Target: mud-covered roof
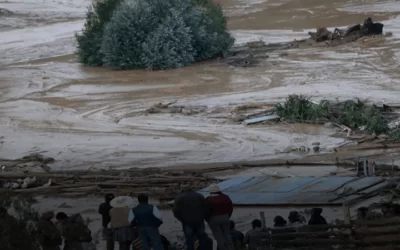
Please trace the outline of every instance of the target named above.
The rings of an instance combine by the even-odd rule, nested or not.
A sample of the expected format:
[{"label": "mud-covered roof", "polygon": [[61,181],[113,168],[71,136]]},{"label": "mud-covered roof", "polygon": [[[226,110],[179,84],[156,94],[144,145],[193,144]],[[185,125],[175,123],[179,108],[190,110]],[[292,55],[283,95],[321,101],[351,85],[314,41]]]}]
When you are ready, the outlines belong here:
[{"label": "mud-covered roof", "polygon": [[[264,177],[237,177],[229,179],[219,183],[220,190],[226,194],[229,195],[235,205],[252,206],[289,206],[293,205],[302,206],[312,205],[327,206],[334,206],[355,203],[365,198],[378,193],[379,191],[395,182],[399,181],[399,179],[391,179],[379,177],[365,177],[361,178],[355,177],[303,177],[279,178],[263,176]],[[206,196],[208,195],[207,187],[199,192]]]}]

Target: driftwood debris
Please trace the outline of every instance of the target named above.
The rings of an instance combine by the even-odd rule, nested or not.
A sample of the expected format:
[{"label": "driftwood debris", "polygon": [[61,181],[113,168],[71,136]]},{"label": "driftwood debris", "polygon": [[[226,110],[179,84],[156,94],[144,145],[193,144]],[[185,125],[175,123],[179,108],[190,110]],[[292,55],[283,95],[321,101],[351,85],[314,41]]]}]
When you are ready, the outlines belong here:
[{"label": "driftwood debris", "polygon": [[380,23],[373,23],[372,18],[367,18],[362,25],[358,24],[350,26],[346,29],[340,29],[336,28],[333,32],[329,31],[328,29],[324,27],[318,28],[316,32],[309,32],[310,38],[317,42],[334,41],[349,42],[354,41],[364,36],[377,35],[382,34],[384,25]]},{"label": "driftwood debris", "polygon": [[[188,188],[201,189],[216,181],[213,177],[206,177],[201,174],[195,173],[176,172],[172,173],[167,172],[161,173],[152,173],[147,170],[139,171],[140,170],[125,171],[112,171],[76,173],[70,173],[66,174],[58,173],[37,173],[35,176],[36,181],[34,185],[28,188],[22,189],[21,188],[13,189],[14,192],[24,194],[28,193],[37,194],[59,195],[71,193],[76,193],[76,195],[102,194],[110,191],[117,194],[138,193],[146,193],[153,196],[161,196],[160,199],[169,199],[174,198],[176,194]],[[32,175],[23,173],[14,173],[0,172],[0,182],[4,187],[4,184],[17,182],[17,180]]]}]

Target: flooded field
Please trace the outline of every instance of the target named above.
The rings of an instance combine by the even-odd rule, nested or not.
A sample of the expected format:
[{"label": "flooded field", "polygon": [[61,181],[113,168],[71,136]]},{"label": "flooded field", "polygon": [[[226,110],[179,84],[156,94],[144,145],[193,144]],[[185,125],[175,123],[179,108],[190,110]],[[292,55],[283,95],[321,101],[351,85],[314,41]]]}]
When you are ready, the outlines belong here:
[{"label": "flooded field", "polygon": [[[53,168],[66,170],[113,166],[118,168],[131,167],[159,167],[189,164],[231,162],[267,159],[282,157],[292,158],[297,157],[297,153],[277,154],[289,149],[319,141],[323,152],[345,141],[341,138],[331,137],[335,130],[318,126],[300,126],[283,124],[252,126],[244,126],[229,119],[230,111],[240,105],[251,103],[276,103],[283,100],[287,95],[295,93],[309,95],[318,100],[323,98],[334,99],[362,98],[372,102],[389,104],[398,103],[400,75],[398,68],[400,60],[400,6],[397,1],[357,0],[338,0],[329,2],[312,0],[219,0],[229,18],[229,27],[238,45],[251,41],[261,40],[267,43],[290,41],[307,37],[308,30],[324,26],[329,28],[346,26],[362,22],[367,16],[384,23],[384,32],[393,32],[391,37],[371,37],[352,43],[335,47],[321,47],[288,50],[285,56],[275,53],[270,53],[268,59],[256,67],[248,68],[216,66],[210,63],[203,63],[180,69],[165,71],[113,71],[108,69],[84,68],[77,63],[74,53],[76,47],[74,34],[82,29],[86,8],[91,2],[87,0],[18,0],[0,1],[0,18],[0,158],[17,158],[30,153],[42,153],[57,160]],[[176,105],[195,107],[205,107],[205,111],[197,114],[179,114],[163,113],[146,115],[142,112],[157,103],[177,101]]]}]

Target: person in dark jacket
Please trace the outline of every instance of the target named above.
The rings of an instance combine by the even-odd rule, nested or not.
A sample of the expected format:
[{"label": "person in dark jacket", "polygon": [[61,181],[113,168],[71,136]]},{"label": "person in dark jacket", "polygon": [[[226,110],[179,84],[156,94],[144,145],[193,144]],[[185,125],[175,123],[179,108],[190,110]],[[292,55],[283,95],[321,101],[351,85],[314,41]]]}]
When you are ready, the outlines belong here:
[{"label": "person in dark jacket", "polygon": [[109,224],[111,220],[110,215],[109,213],[112,208],[110,204],[111,200],[112,200],[116,197],[114,195],[109,193],[105,195],[105,202],[100,204],[99,207],[98,211],[102,216],[103,239],[106,240],[107,244],[107,250],[114,250],[114,241],[112,235],[113,235],[112,230],[108,228],[108,224]]},{"label": "person in dark jacket", "polygon": [[169,241],[164,235],[159,235],[161,236],[161,240],[164,250],[169,250],[170,246],[170,242]]},{"label": "person in dark jacket", "polygon": [[130,211],[128,220],[136,225],[139,231],[139,235],[142,242],[142,250],[150,250],[150,244],[153,250],[163,250],[163,247],[160,234],[158,229],[161,225],[163,223],[160,211],[158,209],[155,205],[148,204],[148,196],[141,193],[138,197],[139,204]]},{"label": "person in dark jacket", "polygon": [[245,248],[244,247],[244,234],[236,229],[235,226],[235,222],[231,220],[230,221],[230,234],[234,245],[236,250],[241,249]]},{"label": "person in dark jacket", "polygon": [[287,221],[281,216],[276,216],[274,219],[274,227],[286,227],[287,223]]},{"label": "person in dark jacket", "polygon": [[38,236],[39,234],[39,240],[43,250],[60,250],[60,247],[59,247],[62,243],[62,239],[61,234],[57,228],[53,223],[51,220],[55,217],[53,212],[45,212],[41,217],[37,224]]},{"label": "person in dark jacket", "polygon": [[181,222],[186,239],[187,250],[195,250],[195,238],[197,237],[199,244],[198,250],[209,250],[207,242],[208,242],[208,236],[205,231],[204,220],[210,216],[211,209],[210,204],[205,200],[204,196],[192,190],[185,192],[176,197],[174,204],[173,211],[175,218]]},{"label": "person in dark jacket", "polygon": [[298,226],[304,223],[306,223],[306,219],[302,216],[300,215],[298,211],[291,211],[289,214],[288,218],[290,226]]},{"label": "person in dark jacket", "polygon": [[211,212],[209,220],[208,218],[208,223],[211,230],[220,250],[233,250],[234,247],[230,233],[230,225],[229,220],[231,216],[233,211],[233,207],[231,199],[226,195],[221,192],[217,184],[212,184],[209,188],[210,195],[205,199],[211,204]]},{"label": "person in dark jacket", "polygon": [[325,218],[321,215],[323,210],[321,209],[323,208],[313,208],[311,211],[311,216],[309,220],[308,225],[326,225],[328,224]]}]

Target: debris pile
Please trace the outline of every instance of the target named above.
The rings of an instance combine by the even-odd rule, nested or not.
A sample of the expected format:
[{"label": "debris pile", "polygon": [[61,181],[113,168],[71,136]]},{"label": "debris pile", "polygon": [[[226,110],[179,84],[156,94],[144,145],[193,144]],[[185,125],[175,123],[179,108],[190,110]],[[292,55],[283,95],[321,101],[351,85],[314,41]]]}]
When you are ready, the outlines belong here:
[{"label": "debris pile", "polygon": [[203,176],[201,172],[179,172],[145,169],[131,169],[133,170],[118,171],[80,172],[61,173],[57,172],[51,173],[36,173],[34,178],[23,173],[5,172],[0,172],[0,180],[1,188],[10,189],[17,193],[28,193],[54,195],[62,194],[67,196],[70,195],[76,197],[94,194],[101,194],[109,192],[123,194],[136,193],[145,193],[155,197],[159,197],[163,199],[169,200],[182,191],[189,188],[200,189],[209,185],[210,183],[215,182],[215,178]]},{"label": "debris pile", "polygon": [[192,115],[204,112],[207,110],[207,106],[193,106],[173,105],[178,101],[174,101],[169,103],[164,104],[162,103],[158,103],[152,106],[144,111],[145,114],[166,113],[177,113],[187,115]]},{"label": "debris pile", "polygon": [[331,122],[336,125],[347,131],[349,136],[352,130],[357,130],[371,134],[385,134],[390,138],[396,140],[400,140],[400,134],[398,126],[390,128],[389,126],[400,117],[400,113],[393,112],[392,108],[386,105],[379,107],[375,105],[368,105],[359,100],[355,101],[351,100],[347,100],[342,102],[335,102],[324,100],[318,103],[310,101],[310,98],[299,95],[290,95],[283,104],[277,104],[275,107],[275,113],[283,120],[287,122],[312,123],[322,123]]},{"label": "debris pile", "polygon": [[367,18],[362,25],[358,24],[350,26],[346,29],[340,29],[336,28],[333,32],[330,31],[324,27],[318,28],[316,32],[309,32],[311,39],[317,42],[331,41],[336,40],[342,40],[348,42],[356,40],[364,36],[375,35],[381,35],[383,31],[383,23],[373,23],[372,18]]}]

